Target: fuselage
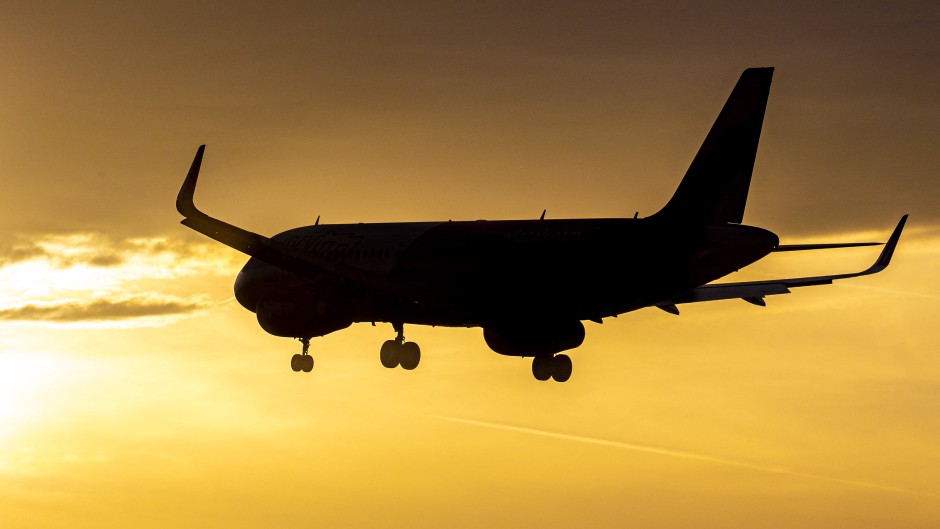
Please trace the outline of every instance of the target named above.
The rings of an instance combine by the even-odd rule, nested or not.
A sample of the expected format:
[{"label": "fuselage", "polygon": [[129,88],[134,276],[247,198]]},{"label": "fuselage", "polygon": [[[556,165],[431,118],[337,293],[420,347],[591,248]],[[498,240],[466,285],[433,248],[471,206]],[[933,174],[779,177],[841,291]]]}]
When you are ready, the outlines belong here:
[{"label": "fuselage", "polygon": [[[272,237],[297,251],[335,261],[412,286],[415,291],[426,292],[435,303],[421,302],[351,283],[327,274],[314,279],[304,278],[251,258],[236,278],[235,295],[241,305],[255,312],[266,331],[285,336],[322,335],[355,322],[376,321],[449,326],[502,326],[534,321],[568,321],[597,320],[651,305],[729,274],[767,255],[778,244],[777,236],[767,230],[743,225],[677,226],[646,219],[566,219],[321,225],[294,228]],[[331,321],[312,330],[304,322],[321,317]]]}]

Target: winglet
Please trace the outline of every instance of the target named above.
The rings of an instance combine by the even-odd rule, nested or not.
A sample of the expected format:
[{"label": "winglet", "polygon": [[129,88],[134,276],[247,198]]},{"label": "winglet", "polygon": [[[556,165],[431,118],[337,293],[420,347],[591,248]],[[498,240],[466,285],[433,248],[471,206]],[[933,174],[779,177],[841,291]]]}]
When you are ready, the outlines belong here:
[{"label": "winglet", "polygon": [[200,213],[194,204],[194,192],[206,145],[202,145],[198,148],[190,169],[180,189],[176,202],[176,207],[179,213],[186,217],[196,216]]},{"label": "winglet", "polygon": [[881,253],[875,263],[869,269],[864,272],[867,274],[871,274],[879,272],[885,269],[889,264],[899,240],[902,231],[908,217],[908,214],[903,215],[898,224],[886,243]]}]

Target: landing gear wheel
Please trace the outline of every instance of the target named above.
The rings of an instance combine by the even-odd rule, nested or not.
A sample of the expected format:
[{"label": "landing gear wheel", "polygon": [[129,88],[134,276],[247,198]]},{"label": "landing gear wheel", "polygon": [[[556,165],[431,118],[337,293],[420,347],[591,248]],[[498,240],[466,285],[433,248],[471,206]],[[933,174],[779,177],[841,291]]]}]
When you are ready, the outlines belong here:
[{"label": "landing gear wheel", "polygon": [[290,363],[292,371],[296,372],[300,372],[302,370],[304,363],[304,359],[305,357],[300,354],[294,354],[291,359]]},{"label": "landing gear wheel", "polygon": [[552,359],[551,366],[552,369],[551,376],[556,382],[564,382],[568,380],[572,373],[572,361],[567,355],[559,354]]},{"label": "landing gear wheel", "polygon": [[402,347],[399,352],[400,364],[403,369],[408,370],[412,370],[416,368],[420,361],[420,348],[415,342],[406,342],[400,346]]},{"label": "landing gear wheel", "polygon": [[291,368],[294,372],[298,372],[302,371],[308,373],[313,370],[314,362],[313,357],[309,355],[310,338],[296,338],[303,344],[302,353],[293,355],[291,359]]},{"label": "landing gear wheel", "polygon": [[394,340],[388,340],[383,343],[380,352],[380,360],[384,368],[393,369],[399,365],[400,359],[401,346]]},{"label": "landing gear wheel", "polygon": [[301,368],[303,372],[307,373],[311,372],[314,366],[314,358],[309,355],[302,355],[303,362]]},{"label": "landing gear wheel", "polygon": [[554,360],[552,356],[537,356],[533,358],[532,367],[532,373],[535,378],[540,381],[546,381],[552,377],[552,371]]},{"label": "landing gear wheel", "polygon": [[404,336],[404,323],[394,322],[392,324],[397,335],[395,339],[384,342],[380,351],[380,359],[383,366],[390,369],[400,366],[406,370],[412,370],[416,368],[420,361],[420,348],[415,342],[406,342]]}]

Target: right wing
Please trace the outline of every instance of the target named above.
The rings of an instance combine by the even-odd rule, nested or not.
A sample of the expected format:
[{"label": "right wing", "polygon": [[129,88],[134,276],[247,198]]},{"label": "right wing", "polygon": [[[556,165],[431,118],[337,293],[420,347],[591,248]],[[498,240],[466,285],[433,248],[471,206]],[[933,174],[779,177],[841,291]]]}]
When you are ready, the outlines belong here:
[{"label": "right wing", "polygon": [[835,243],[813,244],[802,244],[780,245],[777,246],[771,251],[776,252],[801,251],[807,250],[828,249],[833,249],[854,247],[875,246],[880,245],[883,243],[867,242],[857,242],[855,243]]},{"label": "right wing", "polygon": [[829,284],[836,280],[875,274],[885,269],[889,264],[908,216],[903,215],[875,263],[867,269],[860,272],[808,277],[732,283],[707,284],[670,299],[654,304],[659,308],[673,314],[678,314],[677,304],[740,298],[754,304],[764,306],[764,296],[790,293],[791,288]]},{"label": "right wing", "polygon": [[209,216],[198,209],[194,203],[194,192],[206,145],[201,145],[198,149],[190,169],[179,192],[176,202],[176,208],[184,217],[182,224],[219,242],[259,260],[301,276],[312,279],[324,275],[331,275],[414,301],[433,301],[427,293],[418,290],[407,284],[382,275],[369,272],[311,253],[300,252],[286,244],[237,227]]}]

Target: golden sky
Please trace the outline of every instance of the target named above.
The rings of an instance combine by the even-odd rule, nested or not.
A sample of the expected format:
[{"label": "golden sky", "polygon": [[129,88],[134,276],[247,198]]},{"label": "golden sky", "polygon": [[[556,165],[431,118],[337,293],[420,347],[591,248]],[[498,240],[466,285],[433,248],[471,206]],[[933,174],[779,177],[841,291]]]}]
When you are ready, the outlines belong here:
[{"label": "golden sky", "polygon": [[[940,523],[940,276],[940,183],[935,175],[940,164],[940,11],[934,2],[757,2],[398,3],[180,2],[0,2],[0,183],[0,527],[74,527],[937,527]],[[287,365],[300,344],[267,335],[232,298],[231,284],[245,258],[179,226],[173,200],[198,144],[209,144],[197,201],[211,214],[267,235],[321,218],[326,222],[523,218],[633,216],[650,214],[667,201],[743,68],[776,66],[745,222],[772,229],[786,242],[885,239],[901,214],[912,214],[891,267],[882,274],[772,297],[764,309],[734,300],[683,307],[679,318],[651,308],[588,326],[586,344],[573,352],[574,374],[567,384],[537,383],[527,362],[488,351],[479,329],[405,328],[425,352],[415,372],[382,369],[377,349],[393,330],[361,324],[312,342],[317,366],[311,375],[295,375]],[[770,257],[735,280],[862,270],[878,251],[863,249]]]}]

